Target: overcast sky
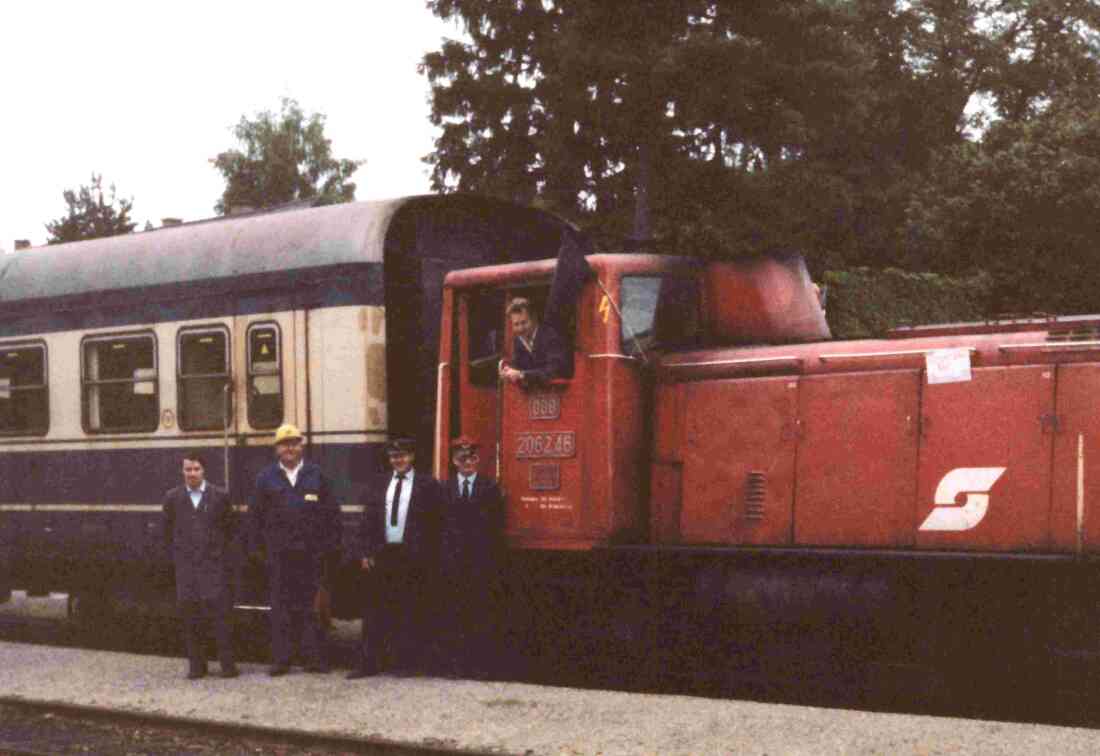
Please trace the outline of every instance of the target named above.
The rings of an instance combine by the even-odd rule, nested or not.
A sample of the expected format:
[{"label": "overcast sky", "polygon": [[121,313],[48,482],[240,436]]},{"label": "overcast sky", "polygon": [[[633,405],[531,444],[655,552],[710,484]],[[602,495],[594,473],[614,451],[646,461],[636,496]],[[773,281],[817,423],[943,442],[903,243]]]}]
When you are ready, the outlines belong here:
[{"label": "overcast sky", "polygon": [[35,246],[46,243],[45,222],[66,214],[62,191],[88,183],[93,171],[116,185],[120,196],[134,198],[132,216],[141,230],[148,219],[158,226],[162,217],[209,218],[225,184],[208,160],[235,144],[230,129],[241,117],[265,109],[278,110],[281,96],[295,97],[306,113],[323,112],[335,157],[367,160],[356,175],[357,199],[385,198],[429,191],[428,170],[421,158],[431,150],[436,133],[428,120],[428,83],[415,70],[424,53],[439,48],[442,37],[458,37],[461,31],[428,13],[423,0],[274,2],[209,1],[171,2],[70,2],[41,0],[0,3],[0,250],[12,251],[14,239],[29,239]]}]

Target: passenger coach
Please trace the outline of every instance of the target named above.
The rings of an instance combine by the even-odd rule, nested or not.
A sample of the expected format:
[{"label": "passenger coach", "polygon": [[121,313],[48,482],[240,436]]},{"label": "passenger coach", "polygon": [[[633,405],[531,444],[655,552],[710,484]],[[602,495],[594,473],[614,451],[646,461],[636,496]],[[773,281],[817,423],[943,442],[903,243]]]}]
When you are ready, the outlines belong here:
[{"label": "passenger coach", "polygon": [[[352,534],[359,488],[380,463],[379,447],[390,433],[413,434],[430,458],[435,410],[439,307],[443,276],[455,268],[554,256],[564,224],[545,213],[483,198],[450,195],[248,214],[165,227],[152,231],[22,251],[0,258],[0,602],[16,587],[70,592],[86,609],[123,595],[150,601],[170,589],[160,526],[161,494],[180,479],[179,452],[188,447],[208,449],[208,479],[229,487],[234,503],[244,505],[258,469],[269,460],[274,428],[287,421],[297,424],[308,438],[308,455],[329,473],[344,504],[347,535]],[[238,601],[263,604],[263,585],[247,578],[239,588]]]}]

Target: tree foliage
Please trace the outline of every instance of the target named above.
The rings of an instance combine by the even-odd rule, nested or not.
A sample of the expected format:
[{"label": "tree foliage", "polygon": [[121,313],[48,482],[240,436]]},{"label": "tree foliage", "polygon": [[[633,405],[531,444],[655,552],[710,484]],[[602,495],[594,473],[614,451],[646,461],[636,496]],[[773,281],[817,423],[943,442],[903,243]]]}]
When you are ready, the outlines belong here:
[{"label": "tree foliage", "polygon": [[308,201],[314,206],[354,200],[356,186],[351,177],[365,161],[335,158],[332,154],[331,142],[324,134],[325,116],[319,113],[306,116],[296,100],[283,98],[280,112],[263,111],[250,118],[243,116],[232,131],[240,146],[221,153],[210,161],[226,180],[226,188],[215,206],[216,213],[225,214],[234,206],[266,208],[294,201]]},{"label": "tree foliage", "polygon": [[1100,10],[1093,0],[675,0],[644,4],[623,0],[594,3],[432,0],[434,13],[464,23],[470,41],[447,41],[420,66],[432,84],[432,119],[443,130],[429,161],[435,189],[476,191],[548,207],[581,223],[607,246],[645,233],[647,207],[662,248],[711,255],[738,255],[779,246],[805,251],[815,271],[853,265],[896,266],[909,246],[907,211],[915,192],[936,192],[929,181],[950,178],[941,156],[963,150],[990,120],[1020,125],[1043,120],[1053,101],[1070,91],[1076,99],[1092,97],[1100,80]]},{"label": "tree foliage", "polygon": [[986,269],[995,277],[994,306],[999,311],[1095,312],[1097,291],[1100,287],[1100,158],[1100,97],[1060,96],[1044,110],[1023,121],[1001,121],[992,125],[980,144],[967,143],[940,154],[926,182],[914,192],[909,208],[908,266],[960,274]]},{"label": "tree foliage", "polygon": [[89,185],[82,185],[76,190],[64,190],[63,197],[68,209],[67,214],[45,224],[49,235],[47,239],[48,245],[87,239],[100,238],[129,233],[134,229],[136,223],[130,220],[133,199],[118,199],[115,184],[109,186],[109,200],[105,195],[102,186],[102,175],[93,173]]}]

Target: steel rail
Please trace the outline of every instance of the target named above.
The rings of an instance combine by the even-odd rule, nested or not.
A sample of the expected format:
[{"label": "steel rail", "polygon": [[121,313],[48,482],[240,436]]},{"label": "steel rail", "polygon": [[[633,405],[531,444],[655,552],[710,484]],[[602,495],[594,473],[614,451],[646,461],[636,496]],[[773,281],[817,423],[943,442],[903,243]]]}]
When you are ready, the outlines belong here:
[{"label": "steel rail", "polygon": [[304,748],[324,748],[339,752],[397,755],[468,754],[472,756],[488,755],[494,752],[432,744],[409,744],[373,735],[361,737],[328,733],[312,733],[272,726],[232,723],[208,719],[190,719],[178,716],[113,709],[103,707],[68,703],[35,701],[15,696],[0,695],[0,704],[32,713],[51,713],[89,721],[125,724],[129,726],[155,727],[198,735],[261,741],[271,745],[291,745]]}]

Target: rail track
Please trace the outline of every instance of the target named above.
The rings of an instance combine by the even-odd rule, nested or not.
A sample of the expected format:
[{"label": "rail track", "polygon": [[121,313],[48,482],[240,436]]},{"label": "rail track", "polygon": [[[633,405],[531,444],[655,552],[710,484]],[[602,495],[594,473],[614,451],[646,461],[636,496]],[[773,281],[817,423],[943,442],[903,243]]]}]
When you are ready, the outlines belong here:
[{"label": "rail track", "polygon": [[[655,659],[642,670],[627,667],[613,658],[603,658],[565,638],[558,647],[540,649],[540,656],[512,661],[495,679],[565,687],[698,696],[889,713],[918,714],[1100,728],[1100,667],[1094,659],[1049,657],[1013,663],[1009,658],[998,668],[971,668],[944,672],[913,665],[880,662],[864,654],[858,643],[831,643],[772,635],[758,638],[744,638],[712,657],[724,660],[703,675],[684,676],[675,655]],[[177,628],[172,619],[145,611],[129,611],[108,624],[91,627],[66,619],[63,604],[52,611],[27,612],[10,605],[0,608],[0,640],[25,643],[164,656],[183,656]],[[241,661],[266,662],[268,649],[262,616],[236,628]],[[357,629],[353,623],[338,623],[330,649],[334,667],[350,667],[356,652]],[[45,598],[30,603],[48,604]]]},{"label": "rail track", "polygon": [[247,726],[65,704],[22,701],[0,697],[0,753],[22,756],[54,756],[58,754],[123,753],[133,756],[146,755],[203,753],[294,756],[309,754],[366,754],[381,756],[427,756],[456,753],[453,748],[412,746],[376,738],[369,740],[332,735],[321,735],[261,726]]}]

